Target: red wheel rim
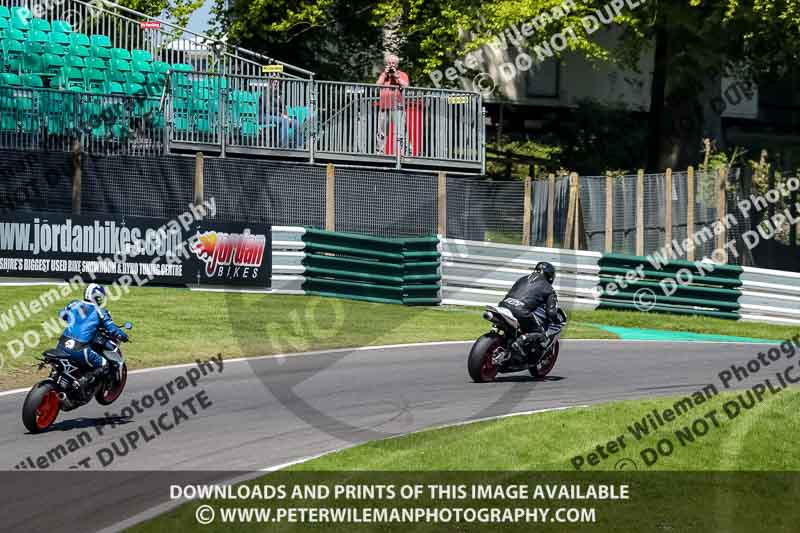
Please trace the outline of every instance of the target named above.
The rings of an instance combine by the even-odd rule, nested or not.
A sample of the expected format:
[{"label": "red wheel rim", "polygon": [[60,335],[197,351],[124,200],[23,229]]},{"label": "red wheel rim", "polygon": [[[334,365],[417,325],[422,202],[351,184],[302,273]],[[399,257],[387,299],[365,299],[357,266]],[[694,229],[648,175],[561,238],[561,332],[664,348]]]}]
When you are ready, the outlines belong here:
[{"label": "red wheel rim", "polygon": [[119,397],[124,389],[126,383],[127,377],[127,368],[123,366],[121,374],[121,378],[119,382],[112,388],[103,390],[103,398],[105,402],[112,403]]},{"label": "red wheel rim", "polygon": [[546,363],[544,366],[540,367],[537,366],[537,372],[540,377],[544,377],[551,371],[555,364],[558,356],[560,346],[558,342],[556,342],[550,351],[550,355],[546,359]]},{"label": "red wheel rim", "polygon": [[493,381],[498,373],[498,369],[494,364],[492,360],[493,355],[498,345],[494,344],[487,351],[484,356],[483,363],[481,367],[481,378],[485,381]]},{"label": "red wheel rim", "polygon": [[36,411],[36,424],[39,429],[45,429],[51,425],[57,416],[59,411],[60,406],[58,396],[56,392],[51,390],[45,394]]}]

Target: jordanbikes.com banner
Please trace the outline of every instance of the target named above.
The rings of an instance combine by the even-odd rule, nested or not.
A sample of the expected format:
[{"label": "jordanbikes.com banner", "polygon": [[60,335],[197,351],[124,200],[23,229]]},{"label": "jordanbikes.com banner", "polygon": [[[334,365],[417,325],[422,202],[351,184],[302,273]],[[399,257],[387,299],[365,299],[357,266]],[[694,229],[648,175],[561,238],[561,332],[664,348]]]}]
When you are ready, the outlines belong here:
[{"label": "jordanbikes.com banner", "polygon": [[129,276],[135,279],[148,278],[152,283],[182,285],[222,284],[261,287],[270,287],[271,273],[271,233],[269,225],[180,219],[171,220],[146,217],[102,218],[87,216],[40,214],[30,213],[5,215],[0,221],[0,277],[41,277],[67,279],[77,274],[106,282]]}]

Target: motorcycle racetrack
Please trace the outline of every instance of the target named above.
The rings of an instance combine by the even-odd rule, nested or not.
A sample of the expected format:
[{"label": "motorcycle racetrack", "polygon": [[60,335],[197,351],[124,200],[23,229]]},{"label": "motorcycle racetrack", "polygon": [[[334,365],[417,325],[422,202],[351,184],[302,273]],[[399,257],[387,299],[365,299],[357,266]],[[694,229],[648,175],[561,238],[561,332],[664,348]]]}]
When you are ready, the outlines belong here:
[{"label": "motorcycle racetrack", "polygon": [[[89,469],[104,472],[81,481],[77,476],[52,475],[53,490],[46,505],[57,512],[43,513],[36,481],[5,486],[4,505],[14,505],[10,530],[71,531],[77,519],[85,530],[108,528],[167,501],[166,480],[156,472],[182,472],[181,479],[225,480],[361,443],[438,426],[516,413],[605,402],[613,400],[691,393],[712,382],[719,383],[718,375],[735,363],[742,365],[757,355],[759,345],[738,343],[563,340],[558,362],[548,378],[536,380],[525,373],[498,376],[496,383],[474,384],[466,374],[466,356],[472,341],[338,350],[253,359],[215,360],[130,373],[123,397],[107,409],[93,403],[73,412],[61,413],[52,430],[40,435],[28,435],[19,417],[25,392],[0,393],[0,420],[4,430],[0,458],[4,470],[44,470]],[[86,501],[91,498],[102,498],[102,506]],[[749,386],[734,380],[730,388]]]}]

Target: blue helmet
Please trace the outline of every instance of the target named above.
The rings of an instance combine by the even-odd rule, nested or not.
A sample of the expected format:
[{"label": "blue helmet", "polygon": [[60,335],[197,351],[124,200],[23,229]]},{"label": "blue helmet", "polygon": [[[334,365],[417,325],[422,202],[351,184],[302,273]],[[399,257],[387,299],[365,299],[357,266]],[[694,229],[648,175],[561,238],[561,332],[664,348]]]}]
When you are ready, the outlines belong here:
[{"label": "blue helmet", "polygon": [[84,301],[97,305],[102,307],[105,303],[106,299],[106,292],[104,288],[100,285],[95,283],[90,283],[86,288],[84,294]]}]

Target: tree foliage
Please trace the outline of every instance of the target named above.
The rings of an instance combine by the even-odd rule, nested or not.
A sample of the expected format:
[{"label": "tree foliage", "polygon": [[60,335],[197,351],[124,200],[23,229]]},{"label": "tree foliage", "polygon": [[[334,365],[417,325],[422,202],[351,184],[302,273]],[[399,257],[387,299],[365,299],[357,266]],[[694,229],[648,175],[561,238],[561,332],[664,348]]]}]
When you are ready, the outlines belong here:
[{"label": "tree foliage", "polygon": [[[794,66],[800,56],[800,0],[666,0],[630,1],[636,8],[624,7],[613,20],[622,35],[613,49],[602,48],[581,21],[610,5],[606,0],[574,0],[565,14],[542,25],[519,46],[525,51],[556,33],[571,29],[568,48],[596,61],[614,61],[635,70],[643,53],[654,54],[650,138],[651,166],[682,165],[699,151],[699,140],[705,135],[720,136],[722,120],[709,104],[720,91],[720,77],[728,68],[745,80],[764,81],[781,75]],[[414,84],[424,85],[430,72],[451,66],[454,61],[488,43],[509,28],[523,24],[562,5],[564,0],[377,0],[367,3],[345,0],[237,0],[228,12],[218,6],[218,24],[229,40],[341,80],[370,80],[372,67],[386,48],[399,52]]]}]

